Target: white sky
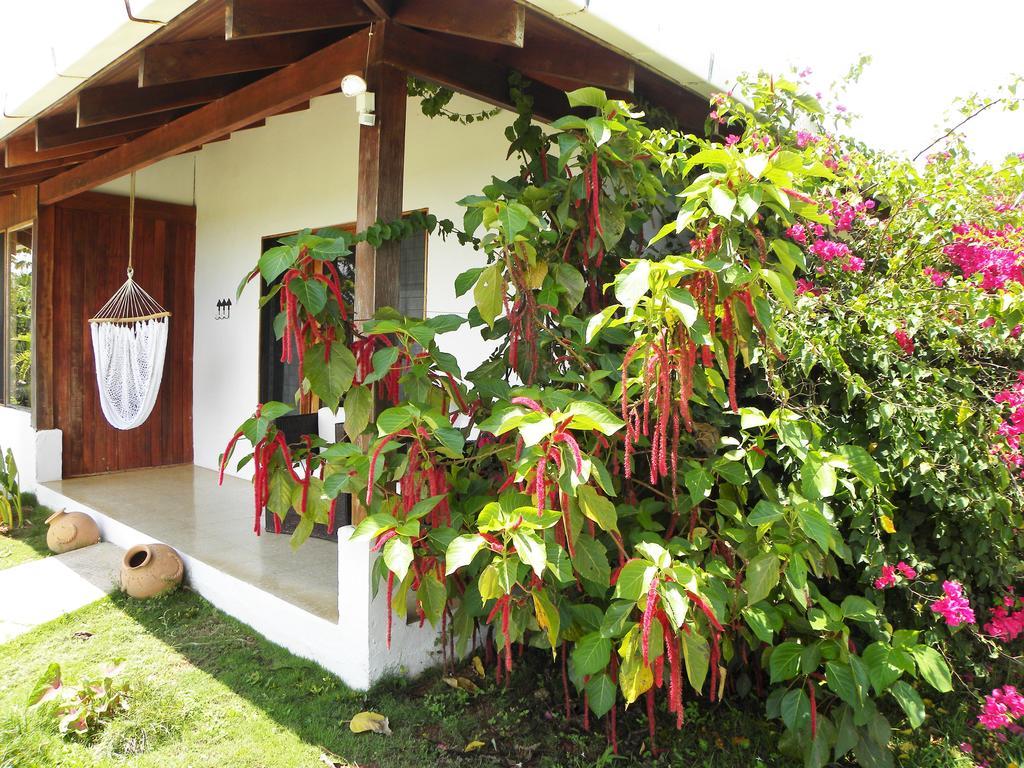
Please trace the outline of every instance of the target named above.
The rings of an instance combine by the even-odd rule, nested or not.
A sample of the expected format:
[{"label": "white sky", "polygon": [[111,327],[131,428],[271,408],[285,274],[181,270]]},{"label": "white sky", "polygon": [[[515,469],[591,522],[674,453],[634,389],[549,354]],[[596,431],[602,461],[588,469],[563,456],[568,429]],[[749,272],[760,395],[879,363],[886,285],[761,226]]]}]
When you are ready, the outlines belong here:
[{"label": "white sky", "polygon": [[[680,0],[649,0],[658,6],[665,30],[679,29],[679,46],[687,46],[687,38],[698,34],[714,52],[713,83],[728,84],[739,71],[760,69],[780,71],[791,65],[813,68],[812,84],[823,89],[865,53],[874,58],[858,85],[844,100],[851,111],[862,115],[854,132],[870,144],[914,154],[943,133],[936,129],[953,97],[977,91],[990,93],[1013,73],[1024,74],[1024,3],[1019,0],[864,0],[840,3],[833,0],[734,0],[728,3],[699,4]],[[1013,114],[996,114],[994,107],[965,126],[972,150],[980,158],[997,161],[1010,152],[1024,152],[1024,107]]]}]

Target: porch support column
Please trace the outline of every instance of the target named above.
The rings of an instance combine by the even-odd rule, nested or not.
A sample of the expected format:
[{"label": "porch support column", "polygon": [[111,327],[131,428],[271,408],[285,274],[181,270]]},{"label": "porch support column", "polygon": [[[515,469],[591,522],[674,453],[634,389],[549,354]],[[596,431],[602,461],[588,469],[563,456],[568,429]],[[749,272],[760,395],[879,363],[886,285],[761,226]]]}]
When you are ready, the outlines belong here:
[{"label": "porch support column", "polygon": [[[390,222],[400,218],[403,210],[403,194],[407,91],[407,72],[382,62],[380,54],[384,37],[388,32],[388,22],[377,22],[371,28],[368,61],[365,74],[368,90],[374,93],[376,121],[374,126],[360,126],[359,137],[357,204],[356,230],[361,232],[379,220]],[[355,316],[358,323],[371,319],[377,309],[386,306],[397,307],[399,300],[399,277],[400,243],[389,240],[376,249],[365,242],[357,243],[355,258]],[[352,521],[357,524],[365,515],[365,510],[353,496]]]}]

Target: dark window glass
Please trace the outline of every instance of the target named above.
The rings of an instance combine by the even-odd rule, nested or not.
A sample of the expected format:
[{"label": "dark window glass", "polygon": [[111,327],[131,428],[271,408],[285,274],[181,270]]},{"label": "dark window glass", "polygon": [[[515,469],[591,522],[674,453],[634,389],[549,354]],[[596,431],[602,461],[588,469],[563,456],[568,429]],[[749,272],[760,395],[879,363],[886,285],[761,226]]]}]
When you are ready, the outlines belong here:
[{"label": "dark window glass", "polygon": [[5,402],[10,405],[27,408],[31,406],[32,368],[32,279],[33,269],[32,226],[8,231],[5,252],[7,256],[4,283],[6,287],[6,308],[4,329],[6,358],[5,365]]}]

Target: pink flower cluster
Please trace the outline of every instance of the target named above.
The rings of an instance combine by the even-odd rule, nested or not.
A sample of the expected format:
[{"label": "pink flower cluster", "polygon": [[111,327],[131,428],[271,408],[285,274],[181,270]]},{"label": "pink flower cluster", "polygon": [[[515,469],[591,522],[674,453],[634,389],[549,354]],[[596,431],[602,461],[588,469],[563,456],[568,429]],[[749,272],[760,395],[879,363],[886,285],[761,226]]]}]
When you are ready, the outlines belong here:
[{"label": "pink flower cluster", "polygon": [[[1003,598],[1003,604],[994,608],[989,622],[984,625],[985,632],[994,638],[1006,642],[1011,642],[1024,633],[1024,608],[1019,608],[1018,604],[1024,604],[1024,598],[1017,598],[1012,592]],[[1016,611],[1011,609],[1018,607]]]},{"label": "pink flower cluster", "polygon": [[816,144],[820,139],[816,134],[802,130],[797,132],[795,139],[796,146],[800,149],[803,149],[810,145]]},{"label": "pink flower cluster", "polygon": [[942,616],[948,626],[955,627],[964,624],[971,624],[975,622],[975,617],[968,600],[963,594],[963,586],[957,582],[951,581],[946,581],[942,584],[945,597],[935,601],[931,606],[932,611]]},{"label": "pink flower cluster", "polygon": [[1024,698],[1014,686],[1007,685],[994,689],[991,694],[986,695],[982,713],[977,717],[980,724],[989,730],[997,730],[1010,725],[1012,721],[1024,717]]},{"label": "pink flower cluster", "polygon": [[893,334],[894,338],[906,355],[911,355],[914,353],[915,347],[913,340],[904,329],[898,329]]},{"label": "pink flower cluster", "polygon": [[896,566],[885,564],[883,565],[881,574],[874,582],[874,589],[881,590],[894,586],[897,582],[897,574],[908,580],[912,580],[916,578],[917,574],[916,570],[911,567],[901,560]]},{"label": "pink flower cluster", "polygon": [[1021,452],[1021,436],[1024,432],[1024,372],[1019,372],[1017,381],[1012,388],[1000,392],[995,395],[994,402],[1010,407],[1009,418],[1000,423],[997,431],[1005,440],[1006,450],[1001,451],[1002,458],[1008,465],[1018,468],[1024,468],[1024,456]]},{"label": "pink flower cluster", "polygon": [[798,278],[796,281],[796,287],[795,294],[798,296],[805,294],[818,295],[818,290],[812,281],[806,278]]},{"label": "pink flower cluster", "polygon": [[946,281],[951,276],[951,272],[943,272],[929,266],[923,269],[923,273],[928,276],[935,287],[939,288],[943,287]]},{"label": "pink flower cluster", "polygon": [[987,228],[974,224],[962,224],[954,227],[954,242],[944,248],[944,252],[953,264],[960,268],[965,276],[981,275],[981,287],[985,290],[998,290],[1009,282],[1024,283],[1024,229],[1007,225],[999,229]]},{"label": "pink flower cluster", "polygon": [[[823,225],[817,223],[808,225],[797,223],[787,228],[783,234],[800,245],[807,245],[813,235],[814,240],[808,248],[809,252],[816,256],[823,262],[837,262],[843,271],[854,272],[861,272],[865,268],[863,259],[852,254],[849,247],[845,243],[825,238],[825,229]],[[818,273],[824,272],[824,268],[818,267]]]},{"label": "pink flower cluster", "polygon": [[846,201],[839,198],[832,198],[829,215],[833,222],[834,226],[837,231],[849,231],[857,216],[867,211],[874,209],[876,203],[872,200],[865,200],[859,203],[855,206]]}]

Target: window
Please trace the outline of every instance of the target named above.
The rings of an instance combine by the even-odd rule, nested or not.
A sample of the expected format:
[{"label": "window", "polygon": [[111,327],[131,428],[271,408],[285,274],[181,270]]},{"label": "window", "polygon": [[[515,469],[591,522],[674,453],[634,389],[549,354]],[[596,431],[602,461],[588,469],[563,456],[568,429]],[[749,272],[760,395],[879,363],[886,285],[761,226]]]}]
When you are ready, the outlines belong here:
[{"label": "window", "polygon": [[4,264],[2,283],[4,290],[3,344],[4,359],[2,399],[3,404],[26,408],[31,407],[32,373],[32,321],[33,227],[29,225],[6,231],[6,236],[0,237],[3,246]]},{"label": "window", "polygon": [[[262,308],[260,320],[260,402],[275,400],[290,403],[299,387],[297,359],[290,364],[281,362],[282,342],[275,336],[274,321],[280,309],[279,301],[270,301]],[[398,310],[406,316],[421,318],[425,317],[425,287],[427,248],[427,232],[417,232],[400,243],[400,278]],[[353,253],[336,261],[342,281],[344,298],[351,308],[354,301],[355,257]],[[302,414],[315,414],[320,405],[308,395],[300,400],[299,409]],[[263,238],[261,253],[278,244],[279,238],[295,233],[286,233]],[[354,232],[355,224],[346,224],[334,228]],[[264,293],[269,286],[263,285]]]}]

